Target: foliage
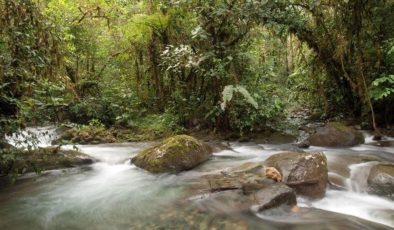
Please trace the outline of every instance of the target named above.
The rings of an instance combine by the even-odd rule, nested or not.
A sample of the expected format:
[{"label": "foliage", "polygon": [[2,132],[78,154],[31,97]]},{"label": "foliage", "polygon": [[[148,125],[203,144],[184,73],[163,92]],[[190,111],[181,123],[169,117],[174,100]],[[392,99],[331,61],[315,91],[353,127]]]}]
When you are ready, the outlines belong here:
[{"label": "foliage", "polygon": [[386,76],[382,76],[376,79],[372,82],[372,87],[370,91],[372,99],[377,100],[377,101],[385,99],[394,95],[394,75],[390,75]]},{"label": "foliage", "polygon": [[[335,1],[287,0],[265,1],[229,1],[225,0],[209,1],[184,0],[178,1],[121,1],[87,0],[76,1],[54,0],[35,1],[31,0],[0,0],[0,133],[0,137],[13,132],[27,124],[70,121],[90,127],[90,121],[104,125],[106,130],[116,128],[133,130],[142,140],[150,133],[157,137],[171,133],[182,132],[184,128],[205,128],[243,133],[262,131],[268,126],[281,122],[285,110],[308,108],[329,116],[347,115],[362,119],[376,118],[380,123],[394,111],[393,102],[394,45],[393,40],[394,3],[387,1]],[[5,138],[0,138],[3,146]]]},{"label": "foliage", "polygon": [[244,97],[245,101],[251,105],[256,109],[258,109],[258,105],[256,101],[255,100],[243,86],[238,85],[234,86],[232,85],[228,85],[227,87],[226,85],[222,93],[223,96],[221,106],[222,110],[224,110],[226,109],[226,105],[232,100],[234,92],[235,93],[239,93]]}]

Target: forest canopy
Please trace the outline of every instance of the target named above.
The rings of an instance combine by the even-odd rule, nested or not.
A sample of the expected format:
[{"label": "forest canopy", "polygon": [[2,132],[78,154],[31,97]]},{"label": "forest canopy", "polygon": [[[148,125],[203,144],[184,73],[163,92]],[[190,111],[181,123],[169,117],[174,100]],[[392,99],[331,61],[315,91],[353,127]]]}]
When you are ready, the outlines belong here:
[{"label": "forest canopy", "polygon": [[75,123],[86,124],[93,121],[108,127],[116,126],[129,127],[156,124],[164,129],[192,128],[196,127],[219,130],[228,130],[244,133],[258,131],[283,120],[287,113],[300,109],[307,109],[321,118],[350,117],[366,124],[369,128],[385,127],[393,122],[394,103],[394,2],[390,0],[357,0],[343,1],[321,0],[280,0],[274,1],[254,0],[217,0],[197,1],[193,0],[167,1],[144,0],[140,1],[108,0],[0,0],[0,119],[2,137],[26,125],[69,120]]}]

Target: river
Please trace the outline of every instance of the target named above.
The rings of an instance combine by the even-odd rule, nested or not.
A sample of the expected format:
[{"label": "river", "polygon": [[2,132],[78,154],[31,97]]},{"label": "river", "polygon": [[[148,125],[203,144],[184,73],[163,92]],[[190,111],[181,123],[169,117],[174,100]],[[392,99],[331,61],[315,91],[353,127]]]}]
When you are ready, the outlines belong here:
[{"label": "river", "polygon": [[[228,204],[219,202],[204,202],[204,199],[185,200],[185,189],[195,179],[205,174],[223,171],[246,162],[262,161],[272,155],[291,148],[291,144],[266,144],[226,142],[228,149],[215,152],[211,160],[192,170],[175,175],[165,174],[153,175],[130,164],[129,159],[143,149],[154,144],[151,142],[135,143],[84,145],[76,146],[83,152],[99,160],[92,165],[69,169],[47,171],[40,175],[30,174],[22,177],[14,184],[0,189],[0,229],[118,229],[327,229],[394,229],[394,201],[366,193],[366,178],[370,169],[375,162],[360,163],[356,159],[365,155],[377,157],[386,161],[394,162],[394,148],[373,146],[368,143],[350,148],[333,148],[311,147],[307,151],[321,151],[326,154],[329,165],[329,173],[343,178],[345,190],[328,189],[324,199],[312,201],[300,196],[297,201],[302,210],[296,213],[283,212],[279,209],[260,214],[228,212]],[[51,139],[43,136],[39,145],[45,146],[49,144]],[[54,135],[52,128],[40,129]],[[366,142],[371,142],[369,137]]]}]

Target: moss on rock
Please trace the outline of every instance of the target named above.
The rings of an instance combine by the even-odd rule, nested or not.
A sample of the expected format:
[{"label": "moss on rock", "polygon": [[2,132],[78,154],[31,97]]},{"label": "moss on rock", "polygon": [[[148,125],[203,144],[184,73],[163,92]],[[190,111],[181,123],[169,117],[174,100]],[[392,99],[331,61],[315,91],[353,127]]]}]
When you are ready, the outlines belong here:
[{"label": "moss on rock", "polygon": [[75,127],[67,130],[62,133],[58,139],[52,142],[54,144],[67,144],[71,143],[78,144],[92,144],[107,143],[111,143],[116,142],[116,139],[111,131],[104,128],[98,128],[90,126],[85,126],[81,128],[79,128]]},{"label": "moss on rock", "polygon": [[13,157],[5,164],[0,164],[0,173],[5,175],[10,174],[21,174],[29,172],[38,172],[48,170],[59,169],[73,167],[81,165],[90,164],[94,162],[92,158],[87,155],[77,151],[73,150],[63,150],[57,147],[48,147],[46,148],[41,148],[29,150],[14,149],[12,153],[8,153]]},{"label": "moss on rock", "polygon": [[190,169],[207,160],[211,154],[211,150],[209,146],[193,137],[185,135],[177,135],[164,140],[159,144],[151,148],[145,150],[138,154],[136,157],[132,158],[132,162],[139,167],[151,172],[154,173],[173,172],[174,173]]},{"label": "moss on rock", "polygon": [[310,136],[307,141],[310,145],[335,147],[338,146],[352,146],[364,143],[364,138],[362,134],[356,130],[343,124],[339,122],[331,122],[322,127],[317,128],[315,133]]}]

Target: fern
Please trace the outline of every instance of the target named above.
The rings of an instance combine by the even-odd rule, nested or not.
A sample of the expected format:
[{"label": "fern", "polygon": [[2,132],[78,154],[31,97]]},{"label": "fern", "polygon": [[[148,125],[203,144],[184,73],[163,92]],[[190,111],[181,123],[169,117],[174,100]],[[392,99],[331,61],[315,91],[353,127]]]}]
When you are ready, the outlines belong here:
[{"label": "fern", "polygon": [[234,90],[234,86],[232,85],[226,85],[222,93],[222,97],[223,103],[222,101],[221,106],[222,110],[225,110],[227,103],[231,101],[233,96]]},{"label": "fern", "polygon": [[243,96],[247,103],[248,103],[254,107],[254,108],[258,109],[258,104],[256,101],[244,87],[240,85],[226,85],[222,93],[222,98],[221,109],[224,110],[225,110],[228,103],[232,100],[234,93],[239,93]]}]

